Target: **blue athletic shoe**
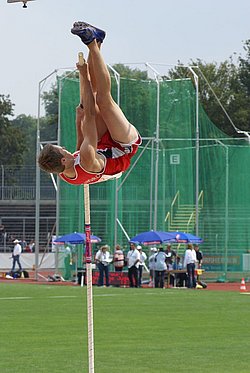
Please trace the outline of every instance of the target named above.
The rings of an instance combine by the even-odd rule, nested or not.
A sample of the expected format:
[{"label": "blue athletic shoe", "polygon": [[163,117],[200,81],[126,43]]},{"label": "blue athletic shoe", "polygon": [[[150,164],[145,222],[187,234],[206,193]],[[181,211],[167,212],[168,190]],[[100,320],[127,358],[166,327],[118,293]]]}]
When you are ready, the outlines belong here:
[{"label": "blue athletic shoe", "polygon": [[80,37],[83,43],[87,45],[91,43],[95,38],[97,41],[102,43],[104,39],[106,34],[103,30],[96,28],[96,27],[89,24],[88,23],[79,21],[80,22],[74,22],[72,30],[71,28],[71,33]]}]

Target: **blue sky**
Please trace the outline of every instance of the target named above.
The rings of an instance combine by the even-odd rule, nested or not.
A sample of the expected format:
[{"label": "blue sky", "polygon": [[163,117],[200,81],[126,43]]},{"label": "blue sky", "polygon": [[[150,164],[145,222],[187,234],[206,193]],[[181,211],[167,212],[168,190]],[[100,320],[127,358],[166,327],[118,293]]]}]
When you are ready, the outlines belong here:
[{"label": "blue sky", "polygon": [[242,42],[250,38],[249,28],[250,0],[212,0],[208,1],[188,0],[122,0],[89,1],[83,0],[38,0],[30,2],[27,9],[23,9],[21,3],[13,4],[7,4],[7,0],[1,0],[0,7],[0,35],[1,47],[0,70],[0,94],[9,95],[11,100],[15,105],[15,115],[22,114],[37,116],[38,96],[38,85],[41,80],[53,71],[65,67],[74,67],[78,52],[87,50],[77,37],[70,33],[71,24],[77,20],[83,20],[105,29],[107,34],[103,47],[103,52],[106,62],[110,64],[119,63],[141,63],[145,62],[169,64],[176,64],[178,60],[186,64],[191,59],[199,58],[207,62],[222,62],[235,52],[244,54]]}]

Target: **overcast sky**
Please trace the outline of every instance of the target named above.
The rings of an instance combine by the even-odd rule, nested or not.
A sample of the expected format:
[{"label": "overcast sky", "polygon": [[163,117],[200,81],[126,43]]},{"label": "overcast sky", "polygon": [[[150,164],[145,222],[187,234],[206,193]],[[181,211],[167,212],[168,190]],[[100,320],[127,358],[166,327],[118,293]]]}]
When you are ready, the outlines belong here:
[{"label": "overcast sky", "polygon": [[28,3],[28,9],[23,9],[21,3],[7,4],[7,0],[0,0],[0,36],[1,40],[0,77],[0,94],[9,95],[11,100],[15,105],[15,115],[24,114],[37,116],[38,88],[39,81],[56,69],[75,66],[77,55],[80,50],[87,52],[86,47],[80,43],[80,39],[69,32],[73,21],[83,20],[102,28],[108,33],[102,49],[106,62],[110,64],[119,63],[137,63],[146,62],[168,64],[176,64],[178,60],[186,64],[192,59],[199,58],[207,62],[215,61],[219,63],[227,59],[235,52],[244,56],[243,42],[250,38],[249,28],[250,0],[153,0],[104,0],[36,0]]}]

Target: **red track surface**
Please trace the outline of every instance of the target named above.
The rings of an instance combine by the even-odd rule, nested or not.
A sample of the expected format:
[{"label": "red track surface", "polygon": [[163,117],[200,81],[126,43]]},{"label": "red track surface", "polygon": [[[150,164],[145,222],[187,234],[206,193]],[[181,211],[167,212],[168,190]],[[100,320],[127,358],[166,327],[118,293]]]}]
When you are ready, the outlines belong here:
[{"label": "red track surface", "polygon": [[[210,283],[209,282],[207,290],[225,291],[235,291],[240,292],[240,289],[241,285],[239,281],[238,283]],[[246,283],[246,292],[250,292],[250,283]]]},{"label": "red track surface", "polygon": [[[77,285],[73,282],[67,281],[63,282],[63,281],[56,282],[42,281],[39,278],[39,281],[35,281],[34,278],[23,279],[12,279],[0,278],[0,283],[18,283],[35,284],[58,285],[69,286],[73,286]],[[199,291],[207,291],[211,290],[216,291],[235,291],[240,292],[240,282],[236,283],[210,283],[206,284],[208,285],[206,289],[199,289]],[[246,283],[246,292],[250,291],[250,283]]]}]

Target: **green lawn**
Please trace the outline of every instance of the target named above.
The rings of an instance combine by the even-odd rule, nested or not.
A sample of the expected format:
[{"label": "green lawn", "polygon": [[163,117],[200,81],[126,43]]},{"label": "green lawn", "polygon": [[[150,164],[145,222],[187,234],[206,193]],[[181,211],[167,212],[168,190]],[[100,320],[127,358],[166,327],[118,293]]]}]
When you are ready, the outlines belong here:
[{"label": "green lawn", "polygon": [[[250,340],[249,323],[250,295],[233,292],[208,291],[204,290],[99,288],[94,287],[95,373],[163,373],[170,372],[179,373],[183,372],[208,373],[250,373]],[[86,288],[75,286],[37,285],[2,283],[0,287],[1,340],[0,347],[0,373],[57,373],[88,372],[86,308]]]}]

